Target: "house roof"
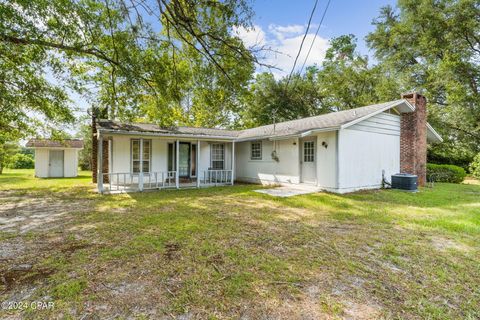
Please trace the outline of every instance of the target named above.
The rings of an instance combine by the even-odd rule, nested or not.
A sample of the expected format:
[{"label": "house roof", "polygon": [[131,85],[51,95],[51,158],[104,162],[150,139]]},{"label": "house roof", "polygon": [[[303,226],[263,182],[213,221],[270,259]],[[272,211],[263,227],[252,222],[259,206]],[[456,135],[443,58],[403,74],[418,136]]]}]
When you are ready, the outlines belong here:
[{"label": "house roof", "polygon": [[352,109],[299,119],[277,123],[275,126],[272,124],[241,131],[238,138],[242,139],[268,137],[283,137],[308,133],[313,130],[325,131],[341,129],[340,127],[353,121],[364,117],[393,107],[405,101],[404,99]]},{"label": "house roof", "polygon": [[[332,131],[345,128],[377,114],[396,107],[400,112],[411,112],[416,109],[406,100],[400,99],[393,101],[371,105],[358,108],[315,116],[272,124],[238,131],[232,130],[191,127],[162,128],[154,124],[136,123],[121,123],[116,121],[104,120],[100,120],[97,125],[98,129],[109,132],[148,133],[157,135],[174,136],[192,136],[213,138],[211,137],[242,141],[258,139],[280,139],[292,136],[304,136],[316,131]],[[442,139],[428,123],[427,125],[429,141],[441,143]]]},{"label": "house roof", "polygon": [[191,127],[182,126],[171,128],[162,128],[155,124],[145,123],[125,123],[109,120],[99,120],[97,123],[97,128],[108,131],[115,132],[126,132],[151,133],[155,133],[160,135],[175,136],[183,135],[188,136],[222,137],[227,138],[234,138],[238,136],[238,131],[211,128]]},{"label": "house roof", "polygon": [[32,139],[27,142],[26,147],[29,148],[70,148],[83,149],[84,145],[84,144],[83,140],[77,139],[54,140],[46,139]]}]

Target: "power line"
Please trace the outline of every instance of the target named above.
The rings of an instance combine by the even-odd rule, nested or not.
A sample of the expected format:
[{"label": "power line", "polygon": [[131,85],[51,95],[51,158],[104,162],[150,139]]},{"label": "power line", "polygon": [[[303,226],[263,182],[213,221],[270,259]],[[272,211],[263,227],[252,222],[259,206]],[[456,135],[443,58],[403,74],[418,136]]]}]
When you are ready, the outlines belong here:
[{"label": "power line", "polygon": [[331,0],[328,0],[327,4],[324,11],[319,24],[315,33],[315,35],[313,39],[311,44],[304,61],[302,66],[300,70],[300,75],[304,68],[310,53],[312,49],[317,36],[323,22],[328,9],[330,4]]},{"label": "power line", "polygon": [[315,12],[318,2],[318,0],[316,0],[313,8],[311,12],[307,27],[304,35],[301,42],[299,50],[295,59],[294,62],[292,69],[287,79],[287,81],[285,87],[285,91],[286,91],[290,81],[292,75],[295,69],[296,64],[301,53],[304,42],[309,30],[313,16]]}]

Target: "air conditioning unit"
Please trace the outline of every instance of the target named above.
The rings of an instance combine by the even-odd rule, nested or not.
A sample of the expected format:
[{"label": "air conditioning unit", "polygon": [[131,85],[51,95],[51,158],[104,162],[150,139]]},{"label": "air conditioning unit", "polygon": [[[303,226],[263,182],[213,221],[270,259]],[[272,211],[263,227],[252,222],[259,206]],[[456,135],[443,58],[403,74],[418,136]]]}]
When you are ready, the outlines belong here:
[{"label": "air conditioning unit", "polygon": [[418,190],[418,187],[417,182],[418,178],[417,175],[415,175],[404,173],[400,173],[392,175],[392,188],[414,192]]}]

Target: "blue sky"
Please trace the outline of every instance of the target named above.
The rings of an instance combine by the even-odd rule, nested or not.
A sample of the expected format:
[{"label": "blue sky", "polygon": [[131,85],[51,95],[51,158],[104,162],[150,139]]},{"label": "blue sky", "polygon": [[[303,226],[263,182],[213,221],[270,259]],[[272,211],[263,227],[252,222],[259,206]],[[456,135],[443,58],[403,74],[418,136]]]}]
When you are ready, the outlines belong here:
[{"label": "blue sky", "polygon": [[[285,72],[274,72],[277,76],[281,76],[288,72],[293,64],[294,57],[299,47],[315,0],[307,0],[291,1],[285,0],[253,0],[252,4],[255,13],[254,22],[255,30],[237,30],[238,34],[248,46],[267,46],[284,53],[281,55],[270,55],[266,57],[266,62],[282,68]],[[395,6],[396,0],[369,0],[365,1],[345,0],[331,0],[331,2],[312,51],[306,64],[320,63],[327,48],[329,39],[345,34],[354,34],[358,39],[358,49],[365,54],[369,54],[364,39],[367,34],[373,30],[372,20],[378,16],[382,6],[390,5]],[[328,0],[319,0],[309,33],[304,44],[304,53],[300,57],[300,62],[305,57]]]}]

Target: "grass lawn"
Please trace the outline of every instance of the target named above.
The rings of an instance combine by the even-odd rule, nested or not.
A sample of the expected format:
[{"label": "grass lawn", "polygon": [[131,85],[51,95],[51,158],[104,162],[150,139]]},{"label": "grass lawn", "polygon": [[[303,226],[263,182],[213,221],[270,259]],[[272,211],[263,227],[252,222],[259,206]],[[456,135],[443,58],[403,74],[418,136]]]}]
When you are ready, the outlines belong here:
[{"label": "grass lawn", "polygon": [[52,301],[56,306],[45,310],[0,310],[0,317],[17,316],[28,318],[140,318],[221,319],[232,318],[259,319],[332,319],[343,318],[366,319],[390,318],[399,319],[480,319],[480,184],[436,184],[434,188],[415,193],[387,190],[341,195],[322,193],[285,198],[276,198],[253,192],[258,186],[248,185],[99,196],[95,191],[87,171],[73,179],[35,179],[32,170],[9,170],[0,177],[0,301]]}]

